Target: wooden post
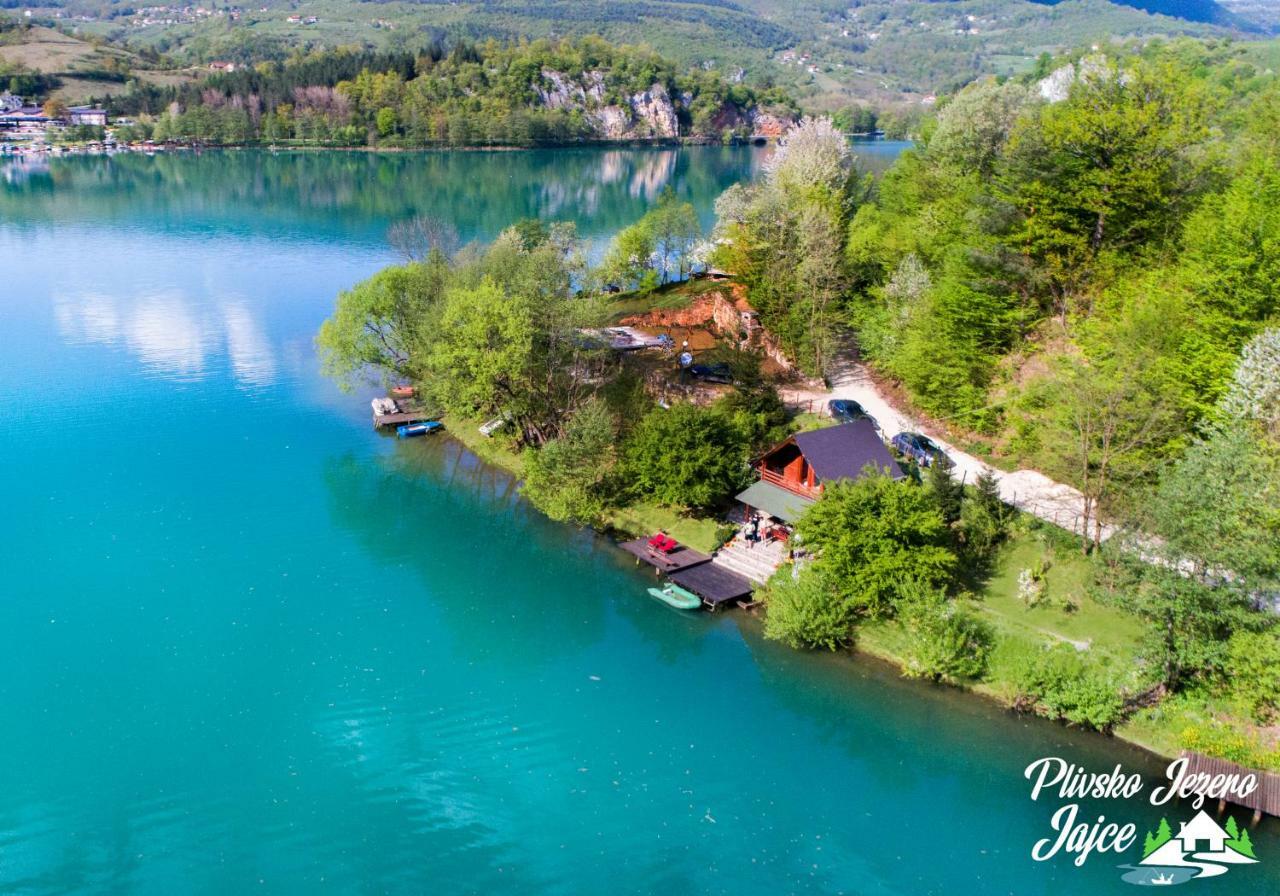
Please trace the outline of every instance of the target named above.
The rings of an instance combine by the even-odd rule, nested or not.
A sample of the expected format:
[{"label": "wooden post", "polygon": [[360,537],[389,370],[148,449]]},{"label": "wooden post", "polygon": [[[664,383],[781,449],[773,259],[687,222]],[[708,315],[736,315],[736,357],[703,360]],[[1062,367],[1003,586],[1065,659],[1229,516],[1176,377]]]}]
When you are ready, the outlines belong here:
[{"label": "wooden post", "polygon": [[1225,813],[1227,804],[1225,799],[1220,799],[1218,803],[1218,807],[1217,814],[1220,819]]},{"label": "wooden post", "polygon": [[1260,822],[1263,814],[1261,808],[1254,810],[1250,825],[1251,828],[1255,828]]}]

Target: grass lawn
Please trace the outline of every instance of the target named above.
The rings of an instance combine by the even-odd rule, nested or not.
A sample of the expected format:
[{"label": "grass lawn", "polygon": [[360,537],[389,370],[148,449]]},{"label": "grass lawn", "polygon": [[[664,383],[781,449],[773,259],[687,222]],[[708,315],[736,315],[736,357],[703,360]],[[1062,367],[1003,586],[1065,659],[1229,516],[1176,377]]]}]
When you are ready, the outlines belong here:
[{"label": "grass lawn", "polygon": [[[1031,523],[1024,517],[1009,541],[1000,552],[992,574],[975,594],[973,605],[999,633],[1037,644],[1052,641],[1069,642],[1080,648],[1104,651],[1122,660],[1132,659],[1143,633],[1143,623],[1131,614],[1098,603],[1087,594],[1096,561],[1081,555],[1074,542],[1060,537],[1045,524]],[[1043,596],[1034,607],[1028,607],[1018,596],[1018,576],[1023,569],[1035,569],[1038,563],[1046,565]]]}]

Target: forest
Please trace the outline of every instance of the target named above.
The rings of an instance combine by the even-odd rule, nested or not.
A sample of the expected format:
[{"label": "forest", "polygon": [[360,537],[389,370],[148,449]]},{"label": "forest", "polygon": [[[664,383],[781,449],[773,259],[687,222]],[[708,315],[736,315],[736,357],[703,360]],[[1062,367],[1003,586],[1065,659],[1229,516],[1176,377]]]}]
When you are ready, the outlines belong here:
[{"label": "forest", "polygon": [[[987,691],[1022,709],[1101,730],[1121,729],[1164,752],[1189,748],[1261,767],[1280,767],[1274,725],[1280,710],[1280,328],[1280,85],[1222,45],[1187,42],[1062,58],[1047,77],[976,82],[942,104],[917,143],[878,183],[861,173],[850,144],[828,118],[806,119],[787,133],[757,181],[731,187],[718,199],[716,229],[704,240],[693,217],[669,194],[616,238],[600,269],[587,267],[571,227],[529,221],[507,230],[492,246],[456,250],[434,230],[419,231],[408,261],[345,293],[318,340],[329,371],[347,383],[369,377],[416,382],[448,414],[465,421],[504,414],[526,497],[553,518],[608,527],[620,512],[656,507],[712,520],[750,476],[747,461],[791,429],[822,422],[795,418],[752,354],[729,355],[736,384],[711,401],[659,401],[642,378],[578,334],[613,318],[618,303],[673,302],[670,283],[699,263],[729,271],[797,365],[819,378],[854,344],[882,380],[938,431],[1005,470],[1029,465],[1081,490],[1086,524],[1074,537],[1045,531],[1002,502],[991,477],[957,482],[938,463],[895,483],[880,475],[832,485],[795,526],[808,562],[784,568],[763,591],[765,635],[803,649],[879,648],[912,675]],[[1074,634],[1045,636],[1046,624]]]},{"label": "forest", "polygon": [[431,43],[420,53],[342,49],[295,54],[282,63],[268,62],[215,75],[198,84],[167,88],[142,85],[109,101],[113,111],[137,119],[125,137],[199,142],[204,144],[303,143],[323,145],[432,146],[531,146],[606,139],[678,139],[718,140],[750,134],[752,115],[768,110],[790,117],[795,104],[778,89],[759,90],[725,81],[718,73],[702,69],[686,71],[648,49],[614,46],[594,37],[572,41],[500,43]]}]

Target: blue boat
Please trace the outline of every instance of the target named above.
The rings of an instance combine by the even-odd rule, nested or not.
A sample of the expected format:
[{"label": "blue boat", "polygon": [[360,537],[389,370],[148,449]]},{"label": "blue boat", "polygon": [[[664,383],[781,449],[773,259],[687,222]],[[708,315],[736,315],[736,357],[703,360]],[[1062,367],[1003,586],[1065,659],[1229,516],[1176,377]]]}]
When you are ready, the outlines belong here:
[{"label": "blue boat", "polygon": [[443,429],[443,424],[437,421],[424,421],[426,422],[411,423],[398,426],[396,431],[399,438],[409,438],[434,433]]}]

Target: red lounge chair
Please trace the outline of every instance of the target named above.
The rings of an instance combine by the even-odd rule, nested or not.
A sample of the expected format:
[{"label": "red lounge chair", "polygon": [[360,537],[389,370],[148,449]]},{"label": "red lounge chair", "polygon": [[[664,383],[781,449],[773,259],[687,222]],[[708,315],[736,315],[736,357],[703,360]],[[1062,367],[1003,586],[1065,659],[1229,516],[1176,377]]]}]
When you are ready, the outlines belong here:
[{"label": "red lounge chair", "polygon": [[663,554],[669,554],[679,547],[679,543],[674,539],[668,536],[666,536],[662,544],[658,548]]},{"label": "red lounge chair", "polygon": [[666,540],[666,535],[660,532],[653,535],[647,542],[647,546],[658,551]]}]

